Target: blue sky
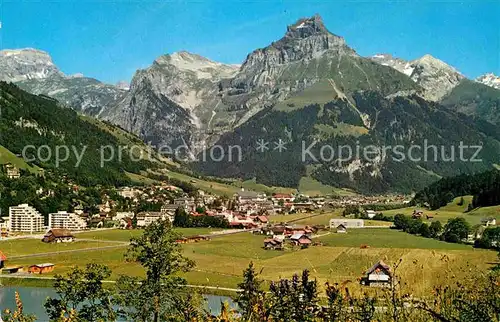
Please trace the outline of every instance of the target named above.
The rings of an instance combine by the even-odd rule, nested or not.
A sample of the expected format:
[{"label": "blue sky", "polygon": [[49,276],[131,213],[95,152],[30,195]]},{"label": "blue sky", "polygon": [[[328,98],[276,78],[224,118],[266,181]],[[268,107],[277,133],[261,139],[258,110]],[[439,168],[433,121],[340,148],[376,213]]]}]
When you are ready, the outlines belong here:
[{"label": "blue sky", "polygon": [[67,74],[79,73],[112,83],[122,80],[130,80],[136,69],[148,67],[154,59],[162,54],[185,50],[225,63],[241,63],[249,52],[281,38],[286,30],[286,26],[295,22],[299,18],[319,13],[330,31],[345,38],[348,44],[363,56],[379,53],[389,53],[405,59],[413,59],[428,53],[447,62],[471,78],[487,72],[500,73],[500,28],[498,22],[500,15],[500,1],[472,2],[368,2],[296,1],[278,2],[261,0],[249,2],[233,1],[176,2],[166,1],[84,1],[16,1],[0,0],[0,18],[2,22],[0,49],[32,47],[41,49],[50,53],[55,63]]}]

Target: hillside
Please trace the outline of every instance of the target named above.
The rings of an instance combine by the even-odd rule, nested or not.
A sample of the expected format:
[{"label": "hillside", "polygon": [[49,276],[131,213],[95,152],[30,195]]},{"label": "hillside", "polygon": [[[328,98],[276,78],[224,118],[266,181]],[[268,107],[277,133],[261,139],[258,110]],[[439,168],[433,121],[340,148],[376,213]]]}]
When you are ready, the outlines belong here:
[{"label": "hillside", "polygon": [[[0,120],[1,144],[8,152],[2,153],[2,163],[10,162],[25,168],[38,167],[53,171],[61,175],[65,175],[82,185],[91,186],[98,184],[111,185],[123,185],[130,182],[124,171],[138,172],[152,166],[151,162],[143,160],[133,162],[130,152],[127,147],[123,147],[121,159],[118,154],[118,147],[123,146],[117,137],[80,117],[76,112],[59,104],[56,100],[42,96],[28,94],[14,85],[1,82],[0,87],[0,102],[2,110],[2,116]],[[29,160],[26,166],[15,159],[22,155],[25,160]],[[111,155],[111,150],[115,150],[115,157]],[[59,159],[55,156],[59,152]]]},{"label": "hillside", "polygon": [[[268,108],[254,116],[233,132],[223,136],[217,143],[224,147],[237,145],[242,147],[242,162],[229,162],[228,158],[219,162],[197,162],[196,168],[211,175],[226,177],[256,178],[258,183],[276,186],[297,187],[300,180],[306,173],[307,167],[314,166],[311,176],[322,183],[338,187],[346,187],[365,193],[380,193],[390,191],[418,191],[441,177],[490,169],[497,163],[497,156],[500,149],[500,137],[495,130],[435,103],[428,102],[416,96],[385,98],[379,92],[354,92],[350,98],[334,99],[327,103],[309,104],[301,96],[311,95],[306,90],[289,100],[291,106],[281,105],[277,108]],[[362,149],[371,145],[378,147],[389,147],[402,146],[406,149],[415,144],[423,146],[425,144],[445,147],[449,155],[452,146],[459,148],[460,141],[471,146],[483,142],[483,148],[479,155],[483,162],[467,162],[474,151],[464,151],[464,161],[442,162],[439,150],[436,163],[432,154],[425,160],[424,150],[414,150],[411,156],[418,161],[414,162],[408,158],[398,161],[398,155],[392,150],[383,158],[356,158],[354,152],[358,146]],[[354,156],[349,160],[338,163],[338,152],[341,147],[351,147]],[[258,151],[256,142],[261,138],[270,144],[265,152]],[[286,149],[280,152],[274,149],[279,139],[286,143]],[[304,154],[305,148],[312,146],[310,153]],[[335,96],[335,90],[331,89],[330,95]],[[326,102],[328,93],[325,89],[324,96]],[[331,158],[331,150],[336,154]]]},{"label": "hillside", "polygon": [[453,89],[448,95],[444,97],[442,101],[443,105],[447,106],[468,115],[472,115],[498,125],[500,122],[500,90],[480,83],[468,80],[463,80],[460,84]]},{"label": "hillside", "polygon": [[500,205],[500,171],[496,170],[492,170],[486,172],[468,175],[463,175],[452,177],[444,178],[425,188],[416,194],[412,202],[414,204],[428,204],[431,209],[437,209],[447,204],[457,197],[468,195],[474,195],[470,205],[475,208],[480,207],[484,207]]}]

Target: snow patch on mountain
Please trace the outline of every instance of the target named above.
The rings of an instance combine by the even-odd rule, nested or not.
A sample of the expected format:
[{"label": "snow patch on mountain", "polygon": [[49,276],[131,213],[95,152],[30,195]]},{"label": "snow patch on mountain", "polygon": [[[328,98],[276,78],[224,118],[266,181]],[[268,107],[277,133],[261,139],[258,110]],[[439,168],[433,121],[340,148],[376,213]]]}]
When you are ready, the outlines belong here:
[{"label": "snow patch on mountain", "polygon": [[483,84],[490,87],[500,90],[500,76],[497,76],[492,73],[488,73],[477,77],[475,81]]}]

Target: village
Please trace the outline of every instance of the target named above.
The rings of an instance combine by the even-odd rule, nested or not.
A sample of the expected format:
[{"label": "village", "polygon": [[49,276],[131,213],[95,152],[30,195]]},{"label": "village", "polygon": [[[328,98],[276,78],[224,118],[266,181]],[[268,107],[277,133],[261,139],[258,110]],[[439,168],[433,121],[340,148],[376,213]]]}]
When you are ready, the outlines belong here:
[{"label": "village", "polygon": [[[412,196],[397,195],[385,196],[309,196],[298,193],[274,193],[270,195],[241,188],[231,196],[214,194],[199,189],[186,192],[180,187],[165,182],[158,184],[141,185],[101,190],[101,203],[92,208],[75,204],[72,208],[44,214],[28,203],[10,206],[8,216],[2,216],[0,225],[1,239],[11,245],[20,244],[30,240],[34,253],[28,257],[20,256],[11,257],[0,247],[1,273],[6,276],[51,275],[60,270],[61,263],[37,261],[44,254],[57,254],[61,251],[73,253],[96,250],[111,251],[115,247],[120,250],[128,244],[128,236],[135,236],[149,225],[159,220],[167,220],[183,234],[176,242],[195,251],[204,244],[224,242],[224,247],[230,248],[241,239],[270,255],[259,255],[269,257],[298,254],[307,250],[317,248],[319,252],[332,246],[355,245],[360,249],[369,251],[378,245],[376,239],[382,240],[386,235],[397,240],[394,229],[393,214],[406,211],[412,220],[437,221],[442,216],[424,209],[408,206]],[[370,286],[389,286],[391,279],[391,267],[384,262],[387,257],[372,258],[363,275],[358,277],[361,285]],[[480,222],[482,229],[496,226],[496,219],[492,217],[483,217]],[[479,232],[472,233],[462,242],[472,244],[481,236]],[[19,174],[13,166],[5,169],[11,179],[19,178]],[[77,196],[81,191],[80,187],[68,182],[68,188]],[[41,190],[40,197],[54,193],[49,190]],[[63,266],[75,264],[70,260],[65,259]],[[444,247],[437,241],[434,247]],[[100,239],[94,246],[96,235]]]}]

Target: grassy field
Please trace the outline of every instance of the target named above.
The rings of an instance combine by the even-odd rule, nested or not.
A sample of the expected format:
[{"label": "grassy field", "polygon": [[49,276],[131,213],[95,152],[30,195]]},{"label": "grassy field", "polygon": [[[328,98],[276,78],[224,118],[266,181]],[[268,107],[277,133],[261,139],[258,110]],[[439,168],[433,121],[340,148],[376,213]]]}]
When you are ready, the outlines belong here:
[{"label": "grassy field", "polygon": [[76,241],[72,243],[56,243],[52,244],[44,243],[38,239],[32,239],[13,239],[0,241],[0,249],[8,258],[12,256],[17,256],[41,253],[65,251],[98,247],[120,245],[119,243],[108,242],[104,243],[97,241]]},{"label": "grassy field", "polygon": [[[115,241],[128,242],[132,237],[136,237],[141,235],[143,231],[138,229],[136,230],[125,230],[114,229],[110,230],[101,230],[85,232],[77,233],[76,236],[78,238],[85,239],[89,239],[111,241]],[[210,234],[214,232],[220,231],[222,229],[206,228],[176,228],[176,232],[177,231],[181,233],[185,236],[202,235]]]},{"label": "grassy field", "polygon": [[10,151],[4,147],[0,145],[0,165],[9,163],[21,169],[25,169],[31,172],[32,173],[36,173],[40,172],[40,168],[36,167],[37,166],[33,167],[27,164],[22,157],[18,157]]},{"label": "grassy field", "polygon": [[[487,217],[493,217],[500,221],[500,206],[484,207],[475,209],[469,212],[465,212],[469,203],[471,202],[472,198],[471,196],[464,196],[464,205],[458,205],[460,197],[455,199],[447,205],[436,210],[424,210],[424,213],[434,216],[433,221],[438,220],[445,224],[449,219],[459,217],[465,218],[471,225],[476,225],[481,223],[481,219]],[[405,208],[386,211],[382,211],[382,213],[387,216],[392,216],[399,214],[411,215],[416,208],[414,207]]]},{"label": "grassy field", "polygon": [[299,183],[299,189],[300,193],[310,196],[328,195],[332,194],[342,196],[347,196],[356,195],[353,191],[346,189],[342,189],[327,185],[323,184],[320,182],[308,176],[306,177],[302,177]]},{"label": "grassy field", "polygon": [[[329,225],[330,219],[335,218],[342,218],[342,209],[338,209],[336,210],[323,213],[302,213],[286,215],[275,215],[268,217],[272,223],[282,223],[291,222],[292,224],[305,225]],[[379,221],[373,220],[364,220],[365,226],[391,226],[392,222]]]},{"label": "grassy field", "polygon": [[[388,229],[366,229],[350,229],[347,234],[331,234],[317,238],[325,244],[302,250],[270,251],[262,249],[263,236],[244,233],[219,237],[209,241],[183,245],[184,254],[196,262],[196,269],[184,275],[190,284],[230,287],[234,288],[241,279],[242,272],[252,260],[265,280],[275,280],[281,277],[289,277],[294,273],[299,272],[303,269],[309,269],[322,286],[326,281],[335,282],[351,280],[353,291],[360,290],[357,280],[367,268],[380,259],[392,264],[401,258],[403,262],[400,270],[402,279],[410,286],[412,293],[423,294],[430,291],[433,286],[443,282],[451,274],[460,277],[471,268],[484,271],[496,261],[496,253],[491,251],[477,250],[465,245],[450,244],[430,239],[426,239]],[[51,262],[56,264],[56,270],[51,274],[64,273],[76,265],[81,266],[91,262],[106,264],[113,270],[112,279],[116,278],[121,274],[140,276],[144,273],[139,265],[124,261],[125,248],[111,249],[59,254],[36,258],[36,262]],[[14,259],[9,261],[7,265],[31,265],[34,259]],[[361,244],[370,245],[369,249],[359,249]]]}]

